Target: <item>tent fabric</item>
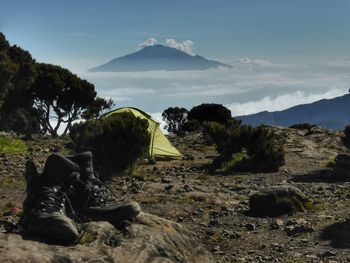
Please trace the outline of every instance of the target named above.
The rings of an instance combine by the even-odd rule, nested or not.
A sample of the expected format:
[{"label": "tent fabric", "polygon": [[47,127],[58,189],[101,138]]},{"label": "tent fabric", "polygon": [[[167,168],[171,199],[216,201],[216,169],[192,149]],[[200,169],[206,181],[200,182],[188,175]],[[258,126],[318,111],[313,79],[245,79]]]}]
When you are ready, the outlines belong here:
[{"label": "tent fabric", "polygon": [[136,117],[147,120],[149,124],[148,131],[151,136],[151,140],[149,150],[149,156],[153,158],[160,159],[169,159],[182,157],[182,155],[170,142],[162,132],[160,128],[159,122],[155,120],[148,114],[136,108],[126,107],[121,108],[111,111],[103,116],[106,117],[116,114],[127,112],[132,114]]}]

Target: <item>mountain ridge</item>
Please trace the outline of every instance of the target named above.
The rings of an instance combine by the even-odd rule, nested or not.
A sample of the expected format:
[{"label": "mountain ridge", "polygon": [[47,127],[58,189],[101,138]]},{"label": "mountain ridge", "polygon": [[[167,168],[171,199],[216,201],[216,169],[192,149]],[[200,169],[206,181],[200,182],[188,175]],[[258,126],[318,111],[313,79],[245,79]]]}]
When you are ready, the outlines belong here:
[{"label": "mountain ridge", "polygon": [[191,55],[178,49],[158,44],[156,45],[146,47],[136,52],[113,59],[106,63],[88,70],[92,72],[115,72],[138,71],[167,70],[171,71],[186,70],[203,70],[211,68],[226,67],[232,67],[228,65],[214,60],[207,59],[199,55]]},{"label": "mountain ridge", "polygon": [[274,125],[287,127],[294,124],[303,123],[307,123],[316,125],[330,129],[343,129],[350,124],[350,94],[345,94],[345,95],[329,99],[322,99],[311,103],[298,105],[292,107],[284,110],[271,112],[264,111],[248,115],[236,116],[235,118],[242,120],[243,123],[252,125],[253,126],[257,126],[262,124],[267,125]]}]

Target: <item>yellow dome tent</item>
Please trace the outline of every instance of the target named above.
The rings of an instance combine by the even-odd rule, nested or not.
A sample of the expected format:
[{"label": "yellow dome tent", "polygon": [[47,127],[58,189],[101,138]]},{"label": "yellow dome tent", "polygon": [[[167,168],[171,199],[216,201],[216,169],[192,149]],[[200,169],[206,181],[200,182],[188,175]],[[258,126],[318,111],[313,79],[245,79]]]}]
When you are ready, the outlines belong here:
[{"label": "yellow dome tent", "polygon": [[136,108],[126,107],[121,108],[111,111],[103,116],[106,117],[116,114],[127,112],[132,114],[136,117],[147,120],[149,124],[148,128],[148,132],[149,132],[151,136],[151,140],[149,150],[149,156],[153,158],[160,159],[170,159],[182,157],[182,155],[170,142],[162,132],[160,128],[159,122],[155,120],[148,114]]}]

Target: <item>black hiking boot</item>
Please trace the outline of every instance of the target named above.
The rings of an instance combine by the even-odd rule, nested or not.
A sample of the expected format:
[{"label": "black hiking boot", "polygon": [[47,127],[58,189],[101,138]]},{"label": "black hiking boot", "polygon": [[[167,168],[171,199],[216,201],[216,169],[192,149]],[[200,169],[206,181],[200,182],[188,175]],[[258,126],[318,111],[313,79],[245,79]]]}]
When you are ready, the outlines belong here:
[{"label": "black hiking boot", "polygon": [[71,243],[75,241],[79,238],[79,234],[72,220],[66,216],[66,212],[65,208],[67,199],[64,190],[64,182],[68,180],[72,176],[78,176],[78,167],[71,161],[57,154],[51,154],[48,158],[45,164],[44,170],[41,176],[37,171],[35,165],[32,161],[27,161],[26,166],[26,172],[25,176],[27,184],[27,196],[23,204],[23,214],[20,223],[24,230],[31,234],[34,234],[45,238],[51,241],[56,241],[64,243]]},{"label": "black hiking boot", "polygon": [[79,166],[80,174],[80,180],[74,186],[75,192],[71,198],[74,209],[80,215],[86,217],[91,220],[100,221],[119,222],[132,219],[140,213],[140,205],[136,202],[132,201],[122,202],[117,201],[116,198],[109,196],[105,185],[101,182],[93,168],[92,159],[92,152],[84,152],[73,156],[69,156],[68,158]]}]

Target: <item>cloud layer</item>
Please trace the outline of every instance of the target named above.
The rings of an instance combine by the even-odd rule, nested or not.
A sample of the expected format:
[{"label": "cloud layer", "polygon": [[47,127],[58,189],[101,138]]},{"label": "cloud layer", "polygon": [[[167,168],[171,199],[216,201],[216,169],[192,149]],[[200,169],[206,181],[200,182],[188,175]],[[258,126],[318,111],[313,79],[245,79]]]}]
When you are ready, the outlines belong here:
[{"label": "cloud layer", "polygon": [[159,44],[178,49],[191,55],[193,55],[195,54],[193,49],[194,43],[194,42],[190,40],[186,40],[182,42],[177,42],[175,39],[171,38],[165,39],[164,43],[159,42],[159,41],[154,38],[148,38],[147,40],[140,44],[139,45],[139,49],[141,49],[149,46],[153,46]]},{"label": "cloud layer", "polygon": [[[241,115],[254,113],[266,110],[271,111],[280,110],[300,104],[310,102],[321,99],[334,97],[348,93],[350,78],[348,72],[318,65],[301,65],[288,63],[260,61],[260,66],[256,69],[237,68],[227,69],[213,69],[202,71],[168,71],[101,73],[84,72],[79,75],[94,83],[100,96],[115,99],[117,107],[131,106],[140,108],[149,113],[158,113],[169,107],[178,106],[190,109],[194,106],[203,103],[218,103],[228,106],[232,111],[233,115]],[[244,63],[253,63],[257,64],[256,60],[246,59]],[[280,64],[286,67],[274,66]]]}]

